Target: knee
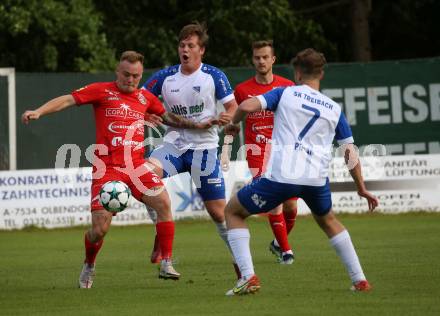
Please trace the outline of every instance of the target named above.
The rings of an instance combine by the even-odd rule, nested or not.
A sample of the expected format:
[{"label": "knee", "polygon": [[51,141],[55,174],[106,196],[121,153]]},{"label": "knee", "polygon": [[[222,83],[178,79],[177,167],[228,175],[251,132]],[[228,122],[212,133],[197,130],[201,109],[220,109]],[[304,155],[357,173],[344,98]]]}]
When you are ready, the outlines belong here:
[{"label": "knee", "polygon": [[171,210],[171,202],[169,198],[170,197],[161,197],[159,198],[158,198],[155,204],[154,209],[159,213],[163,212],[167,212]]},{"label": "knee", "polygon": [[94,226],[90,232],[89,237],[90,242],[95,243],[101,241],[105,236],[108,231],[108,228],[100,226]]},{"label": "knee", "polygon": [[320,217],[314,217],[316,218],[319,225],[322,229],[323,231],[327,233],[327,235],[331,235],[335,232],[337,232],[344,228],[342,225],[333,213],[334,212],[330,212],[330,213],[324,216]]},{"label": "knee", "polygon": [[223,223],[225,220],[225,210],[222,206],[221,208],[213,208],[208,211],[210,215],[214,222],[219,223]]}]

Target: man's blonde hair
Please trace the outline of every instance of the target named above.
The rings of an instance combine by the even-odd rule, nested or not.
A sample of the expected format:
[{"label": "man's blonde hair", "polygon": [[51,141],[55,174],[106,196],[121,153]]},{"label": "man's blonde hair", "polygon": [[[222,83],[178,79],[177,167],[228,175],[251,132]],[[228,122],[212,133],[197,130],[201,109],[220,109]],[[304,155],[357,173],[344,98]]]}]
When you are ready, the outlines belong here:
[{"label": "man's blonde hair", "polygon": [[140,62],[142,65],[144,61],[144,56],[141,54],[135,51],[124,51],[121,55],[120,59],[120,63],[124,61],[129,61],[127,62],[133,63]]}]

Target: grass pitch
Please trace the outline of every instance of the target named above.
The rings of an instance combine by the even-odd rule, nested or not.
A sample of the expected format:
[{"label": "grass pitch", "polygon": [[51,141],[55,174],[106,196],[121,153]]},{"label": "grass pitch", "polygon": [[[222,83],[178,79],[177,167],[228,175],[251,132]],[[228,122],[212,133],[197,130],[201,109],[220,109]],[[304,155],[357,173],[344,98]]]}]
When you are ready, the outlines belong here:
[{"label": "grass pitch", "polygon": [[148,261],[154,234],[154,226],[112,227],[97,260],[97,273],[93,290],[76,289],[83,258],[83,228],[56,230],[30,229],[26,231],[0,232],[0,315],[234,315],[361,315],[440,315],[439,299],[440,295],[440,214],[413,213],[397,215],[368,214],[339,216],[350,232],[366,274],[375,289],[369,293],[354,293],[348,290],[350,282],[342,265],[323,234],[310,216],[300,217],[290,240],[296,253],[296,262],[290,266],[280,266],[268,249],[272,234],[265,218],[250,219],[251,243],[256,271],[263,285],[258,294],[240,297],[226,297],[223,293],[234,285],[235,281],[230,258],[223,243],[217,235],[215,227],[210,221],[177,221],[175,246],[176,270],[183,274],[180,281],[159,280],[157,267]]}]

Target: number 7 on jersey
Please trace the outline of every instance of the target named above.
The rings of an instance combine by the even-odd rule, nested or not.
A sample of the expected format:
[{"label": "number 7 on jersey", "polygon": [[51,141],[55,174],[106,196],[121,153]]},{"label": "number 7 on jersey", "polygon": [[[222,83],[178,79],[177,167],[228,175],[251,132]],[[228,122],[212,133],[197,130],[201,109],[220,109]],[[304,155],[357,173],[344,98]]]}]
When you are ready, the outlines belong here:
[{"label": "number 7 on jersey", "polygon": [[313,117],[309,120],[305,126],[301,131],[299,135],[299,139],[297,140],[301,141],[313,125],[320,116],[320,111],[317,109],[304,104],[302,104],[302,108],[303,108],[306,110],[313,112]]}]

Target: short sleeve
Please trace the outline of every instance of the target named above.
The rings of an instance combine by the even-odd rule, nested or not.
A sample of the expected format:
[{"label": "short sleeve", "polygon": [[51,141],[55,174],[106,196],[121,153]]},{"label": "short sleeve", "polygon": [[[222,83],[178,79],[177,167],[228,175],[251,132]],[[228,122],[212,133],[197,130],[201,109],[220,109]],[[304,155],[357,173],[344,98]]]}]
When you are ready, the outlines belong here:
[{"label": "short sleeve", "polygon": [[234,94],[237,104],[241,104],[239,103],[243,102],[244,98],[242,96],[241,90],[240,86],[237,86],[234,92]]},{"label": "short sleeve", "polygon": [[142,88],[147,90],[156,96],[157,96],[161,95],[162,91],[162,87],[166,77],[173,75],[178,71],[178,65],[174,65],[158,71],[153,74],[144,84]]},{"label": "short sleeve", "polygon": [[262,106],[262,110],[265,110],[276,111],[278,105],[282,95],[285,89],[285,87],[281,87],[272,90],[262,95],[256,97],[259,99],[259,100]]},{"label": "short sleeve", "polygon": [[90,104],[94,103],[99,100],[100,100],[102,92],[102,85],[99,83],[93,83],[91,84],[83,87],[73,91],[71,94],[73,97],[77,105]]},{"label": "short sleeve", "polygon": [[354,141],[352,134],[351,128],[348,122],[347,121],[345,116],[343,112],[341,112],[338,123],[335,130],[335,138],[339,145],[344,144],[353,143]]},{"label": "short sleeve", "polygon": [[217,100],[224,104],[234,99],[234,94],[231,86],[225,74],[220,70],[215,67],[207,65],[202,65],[202,71],[210,74],[213,79],[215,88],[215,96]]},{"label": "short sleeve", "polygon": [[164,114],[166,111],[163,105],[159,99],[154,95],[150,93],[147,97],[150,102],[149,106],[147,109],[147,113],[151,114],[155,114],[160,116]]}]

